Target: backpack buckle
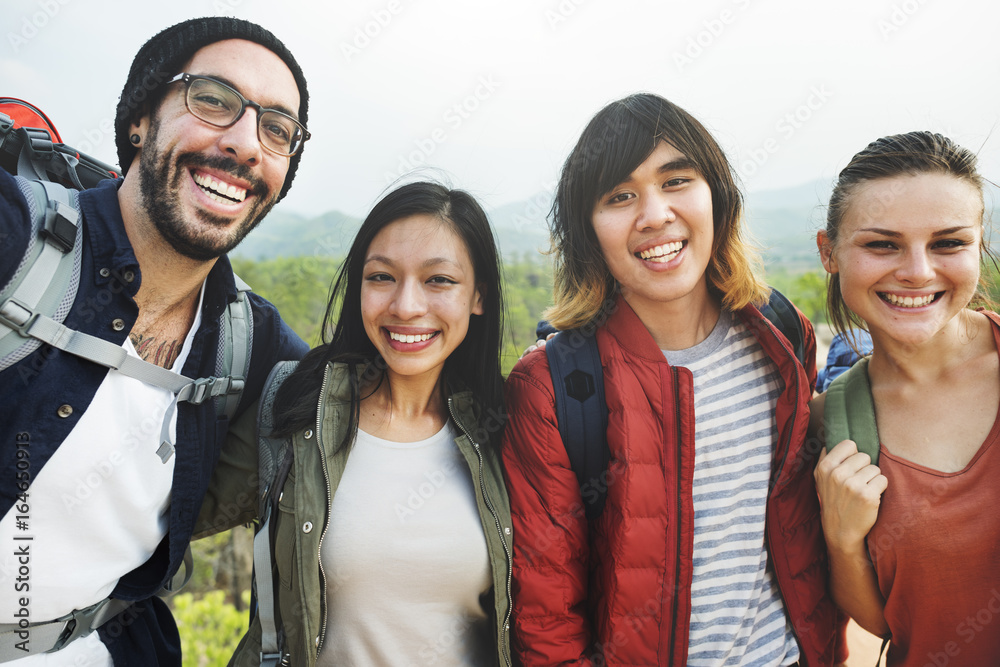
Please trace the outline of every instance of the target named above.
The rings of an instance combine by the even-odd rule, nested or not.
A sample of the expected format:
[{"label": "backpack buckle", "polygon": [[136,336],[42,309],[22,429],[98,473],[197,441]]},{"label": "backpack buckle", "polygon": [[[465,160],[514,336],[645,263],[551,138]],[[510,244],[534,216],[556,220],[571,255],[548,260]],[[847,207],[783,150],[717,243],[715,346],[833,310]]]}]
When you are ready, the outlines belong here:
[{"label": "backpack buckle", "polygon": [[57,651],[78,638],[88,635],[95,629],[94,624],[97,616],[111,600],[106,598],[98,603],[82,610],[72,611],[67,620],[66,628],[56,641],[51,651]]},{"label": "backpack buckle", "polygon": [[15,331],[21,336],[25,338],[31,337],[28,332],[39,315],[22,303],[13,298],[9,298],[0,305],[0,323]]},{"label": "backpack buckle", "polygon": [[78,213],[73,207],[51,199],[45,215],[45,224],[40,233],[46,241],[64,253],[68,253],[73,249],[78,231]]},{"label": "backpack buckle", "polygon": [[38,128],[21,128],[24,132],[28,140],[27,143],[32,153],[43,158],[50,158],[54,152],[54,145],[52,137],[48,131]]},{"label": "backpack buckle", "polygon": [[182,400],[195,405],[199,405],[209,398],[214,398],[223,395],[234,394],[242,392],[245,383],[243,378],[226,376],[220,378],[215,377],[201,378],[193,381],[190,395]]}]

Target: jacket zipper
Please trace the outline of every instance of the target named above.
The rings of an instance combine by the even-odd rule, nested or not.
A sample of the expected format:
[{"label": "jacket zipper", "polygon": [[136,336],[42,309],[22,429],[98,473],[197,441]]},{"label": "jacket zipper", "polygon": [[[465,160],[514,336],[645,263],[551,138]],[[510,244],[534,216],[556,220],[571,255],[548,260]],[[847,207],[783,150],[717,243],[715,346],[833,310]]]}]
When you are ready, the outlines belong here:
[{"label": "jacket zipper", "polygon": [[[790,347],[786,346],[779,336],[769,327],[768,331],[775,340],[778,345],[786,354],[792,358],[794,365],[798,360],[794,352]],[[774,480],[776,484],[787,458],[789,447],[785,447],[784,452],[775,475]],[[799,382],[798,373],[794,373],[795,391],[795,395],[798,396],[799,390]],[[796,400],[793,407],[792,420],[793,424],[798,411],[798,400]],[[775,485],[770,485],[768,495],[769,499]],[[790,445],[790,435],[789,440],[788,444]]]},{"label": "jacket zipper", "polygon": [[330,492],[330,480],[326,458],[320,439],[322,431],[323,411],[324,400],[328,385],[331,367],[328,363],[325,369],[317,408],[316,443],[319,450],[322,470],[324,475],[326,494],[326,518],[320,538],[318,549],[318,560],[321,579],[320,591],[321,595],[320,618],[320,632],[316,646],[316,655],[318,656],[325,638],[327,612],[326,607],[326,579],[321,556],[322,543],[329,525],[329,508],[331,503]]},{"label": "jacket zipper", "polygon": [[[678,599],[676,592],[679,588],[680,582],[680,541],[681,537],[680,522],[681,515],[680,506],[681,499],[678,487],[677,545],[678,543],[675,583],[675,588],[670,646],[670,659],[673,659],[676,642]],[[679,401],[675,400],[677,449],[677,469],[679,474],[681,467],[681,449],[680,408]],[[789,444],[786,440],[786,446],[774,478],[776,482],[780,475],[787,457]],[[770,333],[781,348],[794,359],[795,355],[781,340],[774,332],[769,329]],[[676,400],[679,390],[679,378],[674,368],[670,367]],[[775,572],[774,579],[784,602],[785,597],[781,587],[780,579]],[[794,423],[798,410],[798,400],[794,404],[791,422]],[[798,396],[799,382],[797,372],[794,379],[795,385],[795,395]],[[801,646],[801,642],[792,623],[793,634]],[[772,484],[768,492],[768,500],[770,500],[774,488]],[[768,532],[768,548],[770,553],[770,537]]]},{"label": "jacket zipper", "polygon": [[[786,461],[790,449],[791,429],[789,429],[789,435],[783,450],[783,454],[773,477],[774,484],[769,485],[767,497],[768,506]],[[790,423],[794,424],[797,418],[799,403],[798,399],[799,391],[799,377],[797,371],[794,375],[794,387],[796,399],[793,404],[793,408]],[[774,331],[769,328],[769,332],[781,349],[793,359],[793,365],[797,360],[794,351],[789,348]],[[782,589],[780,577],[775,569],[774,574],[775,584],[778,588],[787,611],[786,597]],[[803,644],[794,623],[790,623],[793,635],[801,648]],[[770,530],[766,530],[766,539],[769,554],[773,553],[770,536]],[[765,507],[765,518],[766,520],[767,507]]]},{"label": "jacket zipper", "polygon": [[480,487],[484,500],[495,521],[496,528],[507,558],[507,588],[506,592],[507,604],[507,610],[501,626],[501,652],[504,656],[506,665],[510,667],[508,641],[508,631],[512,605],[512,599],[510,594],[512,579],[512,556],[504,536],[502,523],[497,512],[492,503],[486,489],[483,474],[484,461],[480,446],[473,438],[462,422],[458,420],[454,412],[451,397],[448,397],[448,409],[453,421],[459,426],[472,444],[477,454],[479,465],[478,475]]},{"label": "jacket zipper", "polygon": [[669,654],[669,661],[672,661],[675,654],[677,637],[679,596],[681,574],[680,569],[680,558],[682,534],[682,514],[680,484],[680,479],[682,460],[681,406],[679,400],[679,387],[680,383],[677,371],[670,365],[669,369],[671,376],[674,393],[675,427],[676,458],[677,500],[676,533],[675,566],[675,578]]}]

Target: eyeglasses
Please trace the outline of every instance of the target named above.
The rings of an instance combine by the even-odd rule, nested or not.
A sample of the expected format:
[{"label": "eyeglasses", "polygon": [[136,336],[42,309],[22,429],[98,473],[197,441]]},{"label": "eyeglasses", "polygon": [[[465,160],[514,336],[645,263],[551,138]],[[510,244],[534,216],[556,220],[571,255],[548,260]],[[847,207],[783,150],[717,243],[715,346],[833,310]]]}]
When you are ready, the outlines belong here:
[{"label": "eyeglasses", "polygon": [[186,86],[185,102],[188,111],[201,120],[218,127],[230,127],[241,119],[247,107],[253,108],[257,113],[257,135],[262,146],[279,155],[291,156],[298,152],[311,135],[302,124],[287,114],[277,110],[264,108],[260,105],[247,99],[232,87],[209,77],[180,73],[167,83],[185,82]]}]

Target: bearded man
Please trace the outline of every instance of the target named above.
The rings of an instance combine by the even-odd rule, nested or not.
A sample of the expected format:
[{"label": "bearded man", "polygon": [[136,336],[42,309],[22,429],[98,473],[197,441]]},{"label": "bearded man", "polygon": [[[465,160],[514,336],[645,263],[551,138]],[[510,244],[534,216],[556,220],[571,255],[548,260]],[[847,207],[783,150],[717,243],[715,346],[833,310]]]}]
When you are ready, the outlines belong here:
[{"label": "bearded man", "polygon": [[[180,640],[168,608],[155,594],[181,566],[203,496],[229,425],[212,401],[179,403],[177,394],[46,343],[0,373],[0,662],[12,665],[180,665]],[[308,96],[305,79],[293,56],[273,34],[258,25],[231,17],[192,19],[166,29],[149,40],[136,54],[116,112],[116,144],[124,177],[78,194],[81,242],[79,288],[62,325],[120,347],[126,354],[190,378],[211,378],[224,366],[223,320],[228,305],[240,295],[227,255],[290,189],[308,134],[306,129]],[[255,403],[268,373],[278,360],[301,358],[308,347],[283,323],[273,305],[250,292],[250,363],[236,415]],[[35,204],[24,180],[0,171],[0,287],[14,279],[39,236],[31,230]]]}]

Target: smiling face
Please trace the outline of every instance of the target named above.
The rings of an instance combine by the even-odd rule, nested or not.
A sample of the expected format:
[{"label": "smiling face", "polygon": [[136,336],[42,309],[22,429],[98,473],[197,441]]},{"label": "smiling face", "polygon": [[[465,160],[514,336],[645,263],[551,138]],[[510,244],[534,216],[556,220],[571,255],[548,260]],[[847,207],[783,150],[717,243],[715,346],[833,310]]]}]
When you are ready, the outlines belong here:
[{"label": "smiling face", "polygon": [[824,230],[817,237],[822,262],[829,273],[839,274],[840,288],[845,304],[867,323],[874,338],[885,337],[906,344],[919,344],[927,341],[957,322],[956,316],[969,305],[979,283],[982,234],[982,198],[977,188],[965,180],[943,173],[923,173],[862,182],[851,195],[850,203],[841,223],[836,244],[831,244]]},{"label": "smiling face", "polygon": [[642,319],[669,301],[699,309],[709,297],[706,270],[711,259],[714,234],[711,188],[689,159],[668,143],[661,141],[647,159],[638,166],[625,181],[600,197],[594,209],[592,222],[603,256],[625,299]]},{"label": "smiling face", "polygon": [[367,251],[362,275],[361,298],[361,313],[367,335],[387,364],[390,381],[397,377],[423,377],[434,383],[438,380],[447,359],[466,337],[470,316],[483,314],[482,298],[476,284],[473,264],[465,244],[448,222],[426,214],[419,214],[390,223],[375,236]]},{"label": "smiling face", "polygon": [[[142,118],[130,128],[142,138],[137,158],[142,210],[162,236],[179,254],[201,261],[214,259],[231,250],[259,223],[279,197],[289,165],[289,157],[276,155],[260,146],[257,133],[257,112],[248,108],[238,122],[224,129],[199,120],[186,109],[184,83],[173,83],[153,114]],[[199,49],[181,71],[216,78],[232,86],[247,98],[269,108],[290,110],[292,115],[299,107],[299,92],[291,71],[278,56],[261,45],[243,40],[224,40]]]}]

